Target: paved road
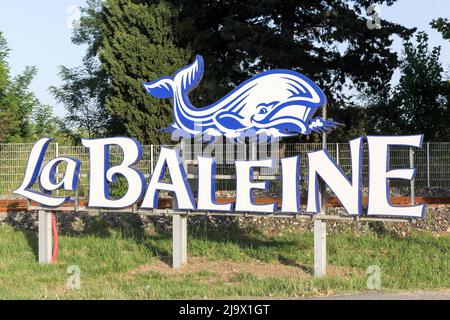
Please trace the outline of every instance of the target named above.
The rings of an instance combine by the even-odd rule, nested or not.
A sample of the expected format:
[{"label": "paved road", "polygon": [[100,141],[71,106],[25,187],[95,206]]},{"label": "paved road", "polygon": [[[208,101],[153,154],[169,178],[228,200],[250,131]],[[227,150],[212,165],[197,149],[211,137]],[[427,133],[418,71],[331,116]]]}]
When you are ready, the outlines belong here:
[{"label": "paved road", "polygon": [[323,300],[450,300],[450,290],[444,290],[440,291],[426,291],[408,292],[394,293],[372,292],[360,294],[348,295],[341,295],[322,297],[314,297],[309,299],[318,300],[318,299]]}]

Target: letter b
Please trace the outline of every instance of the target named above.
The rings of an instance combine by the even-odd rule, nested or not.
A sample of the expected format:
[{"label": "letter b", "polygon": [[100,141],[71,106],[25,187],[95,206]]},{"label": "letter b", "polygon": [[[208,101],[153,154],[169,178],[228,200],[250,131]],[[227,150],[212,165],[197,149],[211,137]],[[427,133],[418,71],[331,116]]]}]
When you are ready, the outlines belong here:
[{"label": "letter b", "polygon": [[[145,180],[142,173],[130,167],[140,160],[142,153],[142,148],[139,142],[129,138],[120,137],[116,138],[97,139],[91,140],[83,139],[82,144],[90,150],[90,170],[89,207],[122,208],[132,205],[142,197],[145,187]],[[122,175],[127,181],[129,187],[126,193],[122,198],[115,200],[109,199],[109,183],[116,182],[116,175]],[[109,167],[109,147],[112,145],[117,145],[123,150],[123,162],[117,166]]]}]

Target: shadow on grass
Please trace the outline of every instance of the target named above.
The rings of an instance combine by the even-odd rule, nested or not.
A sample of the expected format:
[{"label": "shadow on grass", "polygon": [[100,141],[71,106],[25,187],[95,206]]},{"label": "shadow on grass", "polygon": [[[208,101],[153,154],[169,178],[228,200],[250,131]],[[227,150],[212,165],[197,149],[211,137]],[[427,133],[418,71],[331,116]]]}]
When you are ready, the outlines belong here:
[{"label": "shadow on grass", "polygon": [[28,245],[32,251],[36,261],[38,261],[39,257],[38,235],[36,231],[25,231],[21,230],[23,233],[26,239]]},{"label": "shadow on grass", "polygon": [[279,262],[284,265],[288,266],[292,266],[300,269],[304,271],[305,273],[312,274],[314,273],[314,269],[313,267],[308,265],[302,264],[291,258],[287,257],[283,255],[280,255],[278,259]]},{"label": "shadow on grass", "polygon": [[13,211],[7,213],[7,220],[8,224],[12,226],[14,230],[23,233],[28,245],[30,248],[35,258],[36,262],[38,261],[38,254],[39,250],[38,239],[38,230],[32,230],[32,225],[25,224],[30,229],[24,229],[24,221],[32,221],[34,220],[31,213],[27,213],[26,216],[17,212]]},{"label": "shadow on grass", "polygon": [[[110,214],[93,217],[82,213],[75,214],[57,213],[56,217],[59,224],[58,232],[60,236],[83,237],[90,236],[107,239],[114,236],[113,233],[119,233],[121,238],[131,240],[146,247],[152,254],[166,264],[171,265],[171,243],[172,235],[170,227],[170,216],[163,227],[155,227],[156,232],[149,234],[144,228],[141,217],[136,214]],[[257,229],[245,229],[240,226],[237,219],[230,219],[225,228],[219,226],[205,218],[188,225],[189,239],[194,240],[202,240],[219,244],[231,244],[238,247],[243,254],[250,258],[257,259],[262,248],[268,248],[273,258],[284,265],[297,267],[309,273],[313,272],[311,267],[300,263],[287,254],[283,253],[283,249],[294,247],[300,249],[310,248],[309,244],[302,244],[297,241],[285,239],[279,240],[265,235]],[[37,231],[26,231],[17,224],[14,229],[22,232],[25,236],[29,246],[38,261],[38,236]],[[147,221],[147,223],[155,225],[154,221]],[[162,218],[154,218],[157,220]]]}]

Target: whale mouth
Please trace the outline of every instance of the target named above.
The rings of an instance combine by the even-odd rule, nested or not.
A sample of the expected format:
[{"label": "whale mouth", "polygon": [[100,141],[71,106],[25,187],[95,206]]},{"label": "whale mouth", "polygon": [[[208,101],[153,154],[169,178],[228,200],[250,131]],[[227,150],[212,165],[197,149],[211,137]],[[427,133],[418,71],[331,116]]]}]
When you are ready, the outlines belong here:
[{"label": "whale mouth", "polygon": [[309,133],[309,130],[307,125],[303,122],[290,122],[288,123],[283,123],[275,125],[271,128],[274,128],[278,130],[280,134],[288,136],[292,136],[300,134],[305,134]]},{"label": "whale mouth", "polygon": [[251,119],[253,124],[260,129],[268,129],[275,128],[282,134],[290,135],[303,134],[309,133],[309,131],[307,123],[314,108],[309,106],[303,100],[301,104],[297,101],[290,101],[276,106],[269,112],[265,114],[255,114]]},{"label": "whale mouth", "polygon": [[281,116],[283,117],[278,117],[274,119],[270,119],[267,121],[262,122],[254,121],[255,125],[258,129],[277,129],[281,135],[291,135],[306,134],[310,132],[308,125],[303,120],[296,117],[288,116]]}]

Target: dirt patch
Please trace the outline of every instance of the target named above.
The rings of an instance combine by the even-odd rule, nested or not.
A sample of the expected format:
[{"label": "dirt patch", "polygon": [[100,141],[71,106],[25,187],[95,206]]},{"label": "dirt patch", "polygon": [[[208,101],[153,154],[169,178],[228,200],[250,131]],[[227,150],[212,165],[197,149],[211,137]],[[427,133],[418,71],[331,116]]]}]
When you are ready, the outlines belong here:
[{"label": "dirt patch", "polygon": [[[299,263],[290,263],[289,265],[278,262],[267,263],[256,260],[244,261],[233,261],[229,260],[213,261],[204,258],[196,257],[192,257],[187,264],[181,268],[176,270],[172,269],[170,265],[164,261],[158,260],[150,264],[143,265],[131,271],[130,274],[135,275],[148,272],[156,272],[172,276],[185,276],[204,272],[206,276],[210,273],[212,277],[227,281],[238,275],[246,274],[250,274],[260,279],[277,277],[308,278],[312,278],[312,271],[310,267]],[[332,266],[328,266],[328,275],[333,276],[346,277],[361,273],[355,269]]]}]

